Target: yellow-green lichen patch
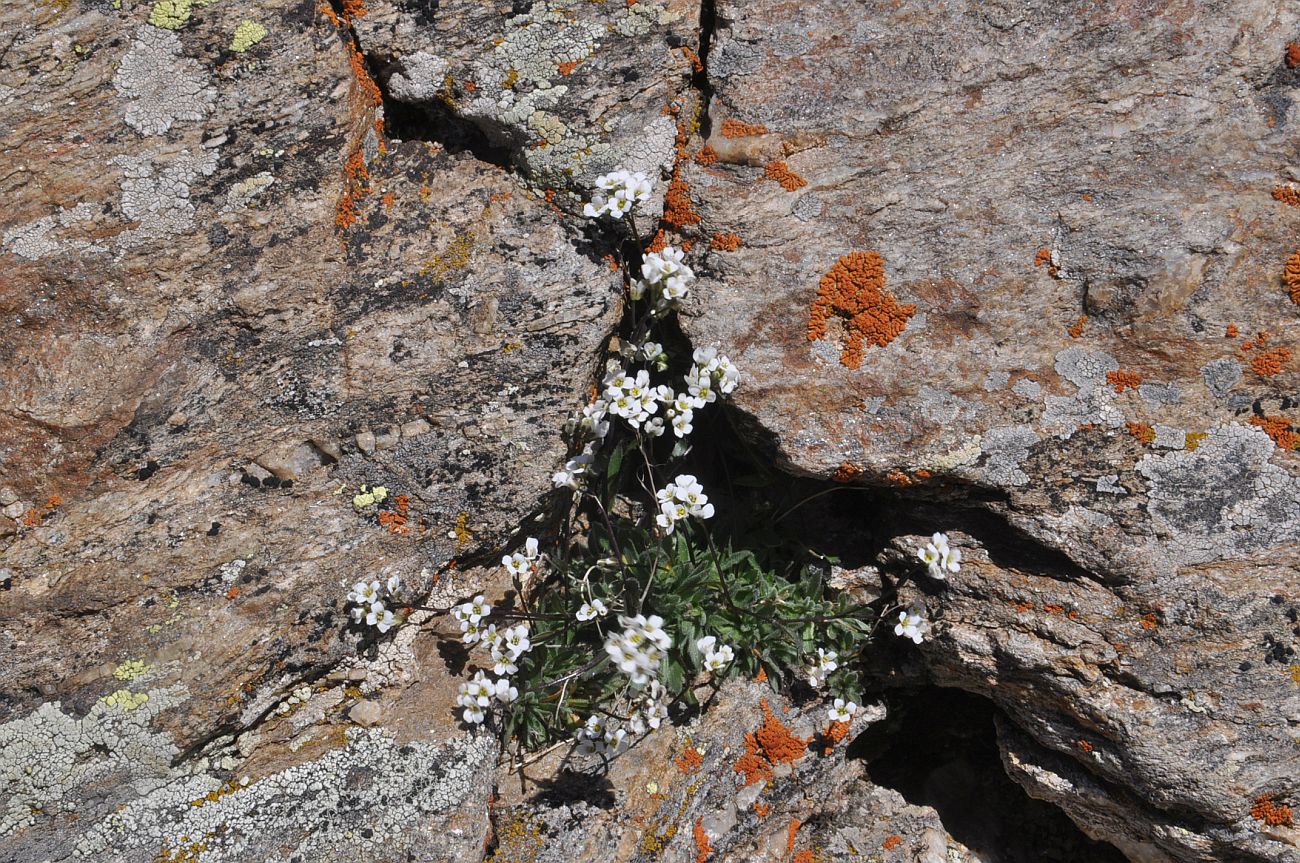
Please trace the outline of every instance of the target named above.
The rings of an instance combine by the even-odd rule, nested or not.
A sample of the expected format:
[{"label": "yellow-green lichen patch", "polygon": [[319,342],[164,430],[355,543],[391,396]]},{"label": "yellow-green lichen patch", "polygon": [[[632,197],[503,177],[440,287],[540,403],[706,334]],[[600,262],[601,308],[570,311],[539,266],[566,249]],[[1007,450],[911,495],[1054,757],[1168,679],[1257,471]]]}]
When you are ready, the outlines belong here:
[{"label": "yellow-green lichen patch", "polygon": [[123,662],[116,667],[113,672],[113,676],[120,680],[129,681],[141,676],[148,672],[152,667],[140,660],[131,659]]},{"label": "yellow-green lichen patch", "polygon": [[353,504],[358,510],[374,504],[379,503],[386,499],[388,494],[386,487],[378,486],[368,489],[363,483],[360,493],[353,497]]},{"label": "yellow-green lichen patch", "polygon": [[195,0],[159,0],[154,4],[149,17],[149,23],[156,27],[172,30],[178,30],[188,22]]},{"label": "yellow-green lichen patch", "polygon": [[229,48],[233,53],[242,53],[265,38],[268,32],[264,26],[252,20],[244,19],[235,29]]},{"label": "yellow-green lichen patch", "polygon": [[147,693],[133,693],[125,689],[120,689],[103,698],[99,701],[109,707],[119,707],[124,711],[132,711],[138,708],[148,701],[149,697]]}]

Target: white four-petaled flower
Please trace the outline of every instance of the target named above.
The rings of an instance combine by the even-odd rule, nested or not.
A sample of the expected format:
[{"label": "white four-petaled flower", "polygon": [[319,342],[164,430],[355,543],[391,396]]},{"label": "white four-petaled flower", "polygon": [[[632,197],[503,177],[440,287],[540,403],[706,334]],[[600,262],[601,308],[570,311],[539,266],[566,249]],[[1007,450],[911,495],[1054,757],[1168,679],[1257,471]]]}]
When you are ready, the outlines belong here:
[{"label": "white four-petaled flower", "polygon": [[828,709],[829,717],[832,722],[850,722],[859,709],[858,705],[852,701],[847,701],[841,698],[835,698],[833,706]]},{"label": "white four-petaled flower", "polygon": [[921,644],[930,628],[930,624],[925,617],[925,608],[919,605],[914,604],[899,612],[899,620],[894,629],[895,634],[903,637],[910,638],[915,644]]}]

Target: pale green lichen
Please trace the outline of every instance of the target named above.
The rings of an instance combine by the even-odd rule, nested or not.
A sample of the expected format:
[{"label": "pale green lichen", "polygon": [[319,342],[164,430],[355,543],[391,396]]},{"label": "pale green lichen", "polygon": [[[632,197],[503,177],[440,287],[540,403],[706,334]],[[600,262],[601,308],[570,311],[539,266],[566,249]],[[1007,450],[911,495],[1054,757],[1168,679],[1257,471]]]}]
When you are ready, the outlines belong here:
[{"label": "pale green lichen", "polygon": [[159,0],[153,6],[148,20],[151,25],[168,30],[178,30],[188,22],[195,0]]},{"label": "pale green lichen", "polygon": [[386,487],[378,486],[367,490],[367,486],[363,484],[361,487],[361,493],[353,497],[353,503],[354,507],[361,509],[374,504],[379,503],[386,499],[388,492]]},{"label": "pale green lichen", "polygon": [[268,32],[264,26],[252,20],[244,19],[235,29],[229,48],[233,53],[242,53],[265,38]]},{"label": "pale green lichen", "polygon": [[148,701],[149,697],[147,693],[133,693],[125,689],[120,689],[108,695],[99,699],[100,703],[110,707],[117,707],[125,711],[132,711],[138,708]]},{"label": "pale green lichen", "polygon": [[120,680],[129,681],[146,674],[152,667],[140,660],[131,659],[123,662],[116,667],[113,672],[113,676]]}]

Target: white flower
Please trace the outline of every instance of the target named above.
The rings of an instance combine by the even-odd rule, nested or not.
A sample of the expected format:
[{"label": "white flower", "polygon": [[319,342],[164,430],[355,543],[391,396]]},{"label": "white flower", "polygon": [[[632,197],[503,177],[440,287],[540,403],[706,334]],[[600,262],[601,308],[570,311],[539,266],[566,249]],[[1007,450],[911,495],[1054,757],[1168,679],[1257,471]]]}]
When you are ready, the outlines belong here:
[{"label": "white flower", "polygon": [[401,589],[401,580],[400,575],[395,574],[388,579],[386,585],[387,590],[390,595],[395,595],[400,593]]},{"label": "white flower", "polygon": [[376,625],[383,617],[386,610],[384,602],[376,601],[370,605],[369,609],[366,615],[366,625]]},{"label": "white flower", "polygon": [[482,594],[475,596],[473,600],[456,607],[452,611],[454,617],[461,622],[468,622],[476,624],[491,613],[492,607]]},{"label": "white flower", "polygon": [[833,705],[828,711],[829,717],[832,722],[850,722],[858,710],[858,705],[852,701],[846,701],[841,698],[836,698]]},{"label": "white flower", "polygon": [[532,646],[529,637],[529,630],[527,625],[522,623],[505,630],[502,640],[503,649],[507,650],[513,658],[517,658],[523,654],[529,652]]},{"label": "white flower", "polygon": [[585,621],[593,619],[598,616],[604,617],[608,612],[608,609],[600,599],[594,599],[589,602],[584,602],[577,612],[576,616],[579,621]]},{"label": "white flower", "polygon": [[525,543],[525,557],[530,561],[536,561],[539,557],[539,543],[537,539],[533,537],[528,537]]},{"label": "white flower", "polygon": [[717,640],[715,636],[703,636],[696,641],[696,648],[703,656],[713,651],[715,645]]},{"label": "white flower", "polygon": [[594,462],[594,454],[589,450],[568,460],[562,470],[553,474],[553,482],[556,487],[569,487],[577,490],[580,484],[579,479],[583,477]]},{"label": "white flower", "polygon": [[373,622],[380,633],[386,633],[395,623],[395,618],[393,612],[388,609],[384,609],[377,619]]},{"label": "white flower", "polygon": [[380,600],[380,583],[376,580],[368,583],[364,582],[357,582],[349,593],[347,599],[351,602],[363,606],[371,605]]},{"label": "white flower", "polygon": [[510,703],[517,699],[518,695],[518,691],[516,687],[512,685],[509,679],[502,677],[493,684],[493,692],[496,699],[502,703]]},{"label": "white flower", "polygon": [[356,606],[352,608],[350,614],[355,624],[360,624],[364,618],[367,610],[362,606]]},{"label": "white flower", "polygon": [[690,434],[693,430],[692,419],[693,421],[693,411],[687,410],[676,414],[671,418],[671,423],[674,434],[677,438],[684,438]]},{"label": "white flower", "polygon": [[910,638],[915,644],[921,644],[930,627],[929,623],[925,618],[925,609],[921,606],[914,604],[899,613],[899,622],[894,629],[895,634],[903,637]]},{"label": "white flower", "polygon": [[946,579],[946,571],[958,572],[960,568],[961,554],[960,550],[950,548],[947,534],[935,532],[932,536],[930,542],[922,549],[918,550],[918,557],[927,565],[929,574],[936,579]]},{"label": "white flower", "polygon": [[652,341],[646,341],[640,348],[640,353],[646,362],[655,362],[666,355],[662,345]]},{"label": "white flower", "polygon": [[816,658],[809,662],[806,671],[811,686],[818,688],[824,683],[828,674],[838,668],[837,660],[838,656],[837,652],[827,650],[823,648],[818,648]]}]

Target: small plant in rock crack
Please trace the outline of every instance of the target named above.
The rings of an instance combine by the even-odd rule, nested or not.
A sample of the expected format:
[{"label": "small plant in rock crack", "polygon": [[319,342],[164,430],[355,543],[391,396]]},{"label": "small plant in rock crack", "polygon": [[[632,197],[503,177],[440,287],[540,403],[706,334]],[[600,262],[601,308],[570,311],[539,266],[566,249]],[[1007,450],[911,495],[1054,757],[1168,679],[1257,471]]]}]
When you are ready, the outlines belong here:
[{"label": "small plant in rock crack", "polygon": [[[699,706],[726,677],[765,675],[774,687],[800,681],[836,700],[827,713],[837,722],[856,713],[860,684],[855,661],[882,620],[898,612],[895,633],[920,643],[930,628],[919,605],[856,604],[826,586],[822,568],[763,552],[762,524],[718,541],[709,526],[719,512],[696,474],[690,472],[691,438],[705,411],[741,386],[740,370],[714,347],[687,348],[672,318],[696,279],[681,250],[671,246],[643,253],[632,210],[651,194],[644,175],[615,170],[595,183],[609,195],[596,197],[584,210],[599,226],[619,225],[627,294],[626,316],[615,353],[608,361],[596,396],[566,427],[576,454],[553,476],[554,486],[573,491],[558,536],[544,549],[535,537],[501,559],[516,588],[500,608],[481,595],[445,610],[457,623],[475,671],[458,690],[459,717],[471,726],[490,722],[523,750],[571,740],[578,754],[611,756],[666,720],[673,705]],[[384,630],[395,623],[376,582],[353,588],[354,615]],[[960,555],[940,533],[917,555],[936,580],[960,568]],[[728,524],[745,524],[743,514],[729,513]]]}]

